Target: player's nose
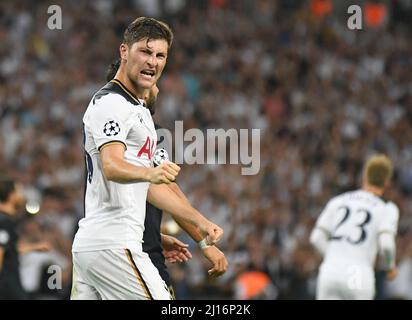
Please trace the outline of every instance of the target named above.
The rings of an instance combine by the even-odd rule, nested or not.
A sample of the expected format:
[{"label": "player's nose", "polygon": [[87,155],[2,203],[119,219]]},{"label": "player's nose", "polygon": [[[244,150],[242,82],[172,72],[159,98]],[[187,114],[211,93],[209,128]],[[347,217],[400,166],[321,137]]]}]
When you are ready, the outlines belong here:
[{"label": "player's nose", "polygon": [[150,68],[158,67],[157,66],[158,62],[156,57],[152,55],[148,58],[147,63]]}]

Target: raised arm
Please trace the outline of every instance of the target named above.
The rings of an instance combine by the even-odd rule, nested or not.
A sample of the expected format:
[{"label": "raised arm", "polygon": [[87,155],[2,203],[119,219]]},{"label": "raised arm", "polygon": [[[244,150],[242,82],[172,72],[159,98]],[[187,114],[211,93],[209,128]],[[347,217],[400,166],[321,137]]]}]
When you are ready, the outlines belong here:
[{"label": "raised arm", "polygon": [[164,183],[168,184],[174,181],[181,168],[172,162],[165,163],[155,168],[149,168],[136,166],[127,162],[124,158],[125,146],[119,142],[112,142],[103,146],[100,150],[103,172],[105,176],[108,180],[120,183],[129,183],[145,181],[150,182],[155,184]]}]

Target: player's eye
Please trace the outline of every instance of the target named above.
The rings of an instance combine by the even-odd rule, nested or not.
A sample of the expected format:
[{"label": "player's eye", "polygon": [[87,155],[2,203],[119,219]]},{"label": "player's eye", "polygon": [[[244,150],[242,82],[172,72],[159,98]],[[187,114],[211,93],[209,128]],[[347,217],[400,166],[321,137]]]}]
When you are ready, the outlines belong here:
[{"label": "player's eye", "polygon": [[141,52],[148,55],[151,55],[153,53],[151,51],[146,49],[142,49]]}]

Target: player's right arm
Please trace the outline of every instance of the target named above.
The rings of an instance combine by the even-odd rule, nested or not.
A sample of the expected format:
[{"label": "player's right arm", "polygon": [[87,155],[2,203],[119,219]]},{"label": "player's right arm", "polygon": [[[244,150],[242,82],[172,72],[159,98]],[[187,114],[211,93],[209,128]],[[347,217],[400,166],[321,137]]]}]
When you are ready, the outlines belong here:
[{"label": "player's right arm", "polygon": [[120,183],[129,183],[145,181],[150,182],[155,184],[164,183],[168,184],[174,181],[180,170],[180,167],[171,162],[164,163],[156,168],[139,167],[129,163],[124,159],[125,147],[121,142],[112,142],[104,145],[100,150],[103,172],[107,180],[108,180]]},{"label": "player's right arm", "polygon": [[92,139],[100,153],[103,173],[107,180],[122,183],[145,182],[160,183],[169,183],[174,180],[180,169],[175,163],[166,163],[156,168],[147,168],[134,165],[126,161],[124,157],[125,151],[127,146],[126,141],[128,134],[133,126],[136,122],[137,113],[132,111],[130,107],[121,96],[107,94],[93,99],[93,105],[89,106],[84,118],[85,130],[91,137],[86,136],[86,139]]},{"label": "player's right arm", "polygon": [[315,227],[311,233],[310,238],[310,242],[317,250],[323,257],[327,250],[327,249],[331,235],[332,230],[331,225],[332,227],[332,213],[334,204],[332,200],[328,202],[325,208],[322,212],[317,221]]},{"label": "player's right arm", "polygon": [[316,228],[314,228],[310,236],[310,242],[322,256],[324,256],[326,252],[329,242],[329,238],[326,233],[323,230]]}]

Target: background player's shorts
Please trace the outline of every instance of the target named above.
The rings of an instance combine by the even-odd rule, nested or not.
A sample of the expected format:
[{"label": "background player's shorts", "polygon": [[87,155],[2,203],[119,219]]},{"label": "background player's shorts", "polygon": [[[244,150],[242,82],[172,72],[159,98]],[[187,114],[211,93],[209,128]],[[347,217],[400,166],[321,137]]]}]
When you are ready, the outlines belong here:
[{"label": "background player's shorts", "polygon": [[85,252],[73,252],[73,281],[71,299],[76,300],[165,300],[170,300],[171,298],[168,288],[155,267],[146,253],[126,249],[122,250],[104,250]]},{"label": "background player's shorts", "polygon": [[372,267],[354,264],[342,265],[329,264],[322,264],[318,277],[316,295],[316,300],[372,300],[375,295],[375,281],[374,272]]}]

